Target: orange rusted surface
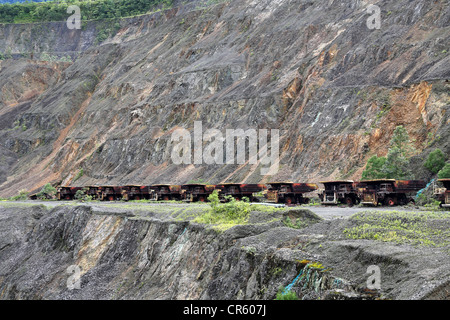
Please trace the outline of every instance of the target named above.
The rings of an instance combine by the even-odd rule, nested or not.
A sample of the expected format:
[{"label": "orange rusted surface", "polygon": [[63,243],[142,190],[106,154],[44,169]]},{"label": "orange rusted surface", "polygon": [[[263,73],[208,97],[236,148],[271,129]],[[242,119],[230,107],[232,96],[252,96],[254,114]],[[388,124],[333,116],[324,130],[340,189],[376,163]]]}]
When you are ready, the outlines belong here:
[{"label": "orange rusted surface", "polygon": [[268,191],[265,196],[268,202],[276,203],[297,204],[304,204],[309,202],[309,198],[304,197],[303,194],[317,190],[318,188],[317,184],[311,183],[304,183],[282,182],[273,182],[267,184]]}]

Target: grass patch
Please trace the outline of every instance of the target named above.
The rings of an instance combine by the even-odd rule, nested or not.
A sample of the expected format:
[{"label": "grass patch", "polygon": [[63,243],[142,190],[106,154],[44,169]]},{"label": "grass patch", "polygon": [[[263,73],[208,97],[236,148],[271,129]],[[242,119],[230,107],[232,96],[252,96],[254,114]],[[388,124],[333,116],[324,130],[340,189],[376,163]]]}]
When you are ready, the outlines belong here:
[{"label": "grass patch", "polygon": [[48,209],[52,209],[52,207],[50,206],[46,206],[43,204],[38,204],[30,202],[26,203],[20,202],[15,203],[11,202],[4,202],[4,200],[3,200],[1,201],[0,202],[0,207],[5,208],[25,208],[38,207],[42,207]]},{"label": "grass patch", "polygon": [[237,201],[231,196],[226,197],[226,203],[221,203],[216,189],[208,198],[210,206],[209,210],[206,210],[198,215],[193,221],[198,223],[212,225],[215,230],[222,232],[236,225],[244,225],[248,223],[250,212],[255,211],[267,213],[269,214],[278,211],[286,210],[283,208],[278,208],[255,204],[250,204],[246,198],[241,201]]},{"label": "grass patch", "polygon": [[354,215],[349,219],[355,226],[344,230],[344,234],[350,239],[364,239],[403,244],[408,244],[420,246],[439,247],[443,247],[450,244],[450,214],[441,212],[427,212],[375,211],[364,211]]},{"label": "grass patch", "polygon": [[283,293],[283,289],[281,287],[277,293],[275,300],[299,300],[299,299],[296,293],[292,291],[289,290],[287,293]]}]

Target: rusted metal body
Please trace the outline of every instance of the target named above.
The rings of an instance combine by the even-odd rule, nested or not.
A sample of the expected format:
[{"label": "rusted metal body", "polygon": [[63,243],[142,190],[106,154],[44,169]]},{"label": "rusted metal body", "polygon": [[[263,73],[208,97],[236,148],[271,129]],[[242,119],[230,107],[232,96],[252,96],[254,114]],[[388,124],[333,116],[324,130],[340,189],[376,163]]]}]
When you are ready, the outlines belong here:
[{"label": "rusted metal body", "polygon": [[164,201],[173,200],[182,200],[184,194],[181,185],[174,185],[163,184],[159,185],[153,185],[149,186],[150,192],[151,190],[151,195],[150,199],[155,201],[159,201],[164,200]]},{"label": "rusted metal body", "polygon": [[82,187],[76,187],[62,186],[64,187],[59,187],[57,190],[57,196],[56,194],[57,200],[74,200],[76,192],[83,189]]},{"label": "rusted metal body", "polygon": [[117,201],[121,199],[122,197],[122,187],[118,186],[100,186],[98,189],[98,199],[101,201]]},{"label": "rusted metal body", "polygon": [[424,188],[426,185],[424,181],[414,180],[377,179],[379,180],[370,180],[362,181],[357,184],[358,194],[361,200],[361,203],[365,205],[384,205],[388,206],[403,205],[409,202],[414,202],[414,198],[418,191]]},{"label": "rusted metal body", "polygon": [[122,200],[127,201],[133,200],[137,200],[150,199],[150,190],[148,186],[134,185],[129,185],[121,187],[122,191],[121,190],[122,196]]},{"label": "rusted metal body", "polygon": [[439,202],[441,202],[440,206],[446,208],[450,208],[450,179],[439,179],[438,182],[442,183],[444,187],[445,188],[439,188],[435,193]]},{"label": "rusted metal body", "polygon": [[219,196],[221,201],[225,201],[225,197],[230,196],[234,197],[237,200],[242,200],[242,198],[246,197],[252,202],[260,201],[256,194],[262,192],[268,188],[263,184],[238,184],[228,183],[226,184],[217,185],[217,188],[220,189]]},{"label": "rusted metal body", "polygon": [[299,204],[305,204],[309,203],[310,199],[304,196],[305,193],[311,192],[317,190],[318,188],[317,184],[309,183],[303,183],[281,182],[276,182],[272,183],[269,183],[266,185],[268,189],[266,196],[267,202],[274,203]]},{"label": "rusted metal body", "polygon": [[206,202],[209,195],[210,195],[217,189],[220,193],[220,186],[213,185],[193,184],[185,184],[187,185],[182,185],[182,189],[184,194],[183,201],[192,202]]},{"label": "rusted metal body", "polygon": [[322,204],[326,205],[342,203],[346,204],[350,206],[354,204],[358,204],[360,200],[358,194],[355,182],[351,180],[344,180],[340,181],[325,181],[321,182],[324,186],[324,191],[319,196],[322,202]]},{"label": "rusted metal body", "polygon": [[81,189],[84,190],[86,195],[92,197],[92,200],[98,200],[99,198],[99,187],[97,186],[88,186]]}]

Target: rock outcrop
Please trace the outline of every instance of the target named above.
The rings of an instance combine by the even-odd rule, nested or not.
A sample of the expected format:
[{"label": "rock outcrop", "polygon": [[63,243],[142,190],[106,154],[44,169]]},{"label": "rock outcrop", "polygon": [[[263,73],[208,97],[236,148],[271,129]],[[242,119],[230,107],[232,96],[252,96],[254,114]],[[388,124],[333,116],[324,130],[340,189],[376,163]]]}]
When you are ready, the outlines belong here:
[{"label": "rock outcrop", "polygon": [[[274,299],[280,288],[290,287],[301,299],[371,299],[375,298],[398,299],[448,299],[449,273],[448,247],[435,248],[393,244],[367,240],[348,240],[341,231],[352,223],[348,220],[322,220],[306,209],[272,214],[253,212],[247,225],[237,225],[223,232],[217,232],[213,228],[195,223],[183,217],[184,208],[151,206],[144,210],[136,206],[134,210],[107,206],[89,205],[56,207],[50,210],[43,206],[9,205],[0,207],[0,299],[213,299]],[[381,290],[367,291],[368,268],[376,264],[381,270]],[[302,229],[287,228],[284,222],[286,218],[307,221]],[[74,272],[80,272],[80,287],[72,287]]]}]

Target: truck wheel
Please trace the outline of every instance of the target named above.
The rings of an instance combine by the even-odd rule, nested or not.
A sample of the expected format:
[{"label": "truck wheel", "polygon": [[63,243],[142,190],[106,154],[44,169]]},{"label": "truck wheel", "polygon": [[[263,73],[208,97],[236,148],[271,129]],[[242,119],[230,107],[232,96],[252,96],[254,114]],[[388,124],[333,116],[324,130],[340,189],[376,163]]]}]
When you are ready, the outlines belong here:
[{"label": "truck wheel", "polygon": [[395,206],[396,204],[395,200],[392,198],[390,197],[386,200],[386,204],[389,206]]},{"label": "truck wheel", "polygon": [[350,197],[346,197],[345,199],[345,203],[349,206],[351,206],[349,207],[353,206],[353,199]]},{"label": "truck wheel", "polygon": [[288,203],[288,205],[292,204],[292,198],[290,197],[286,197],[285,201],[287,205]]}]

